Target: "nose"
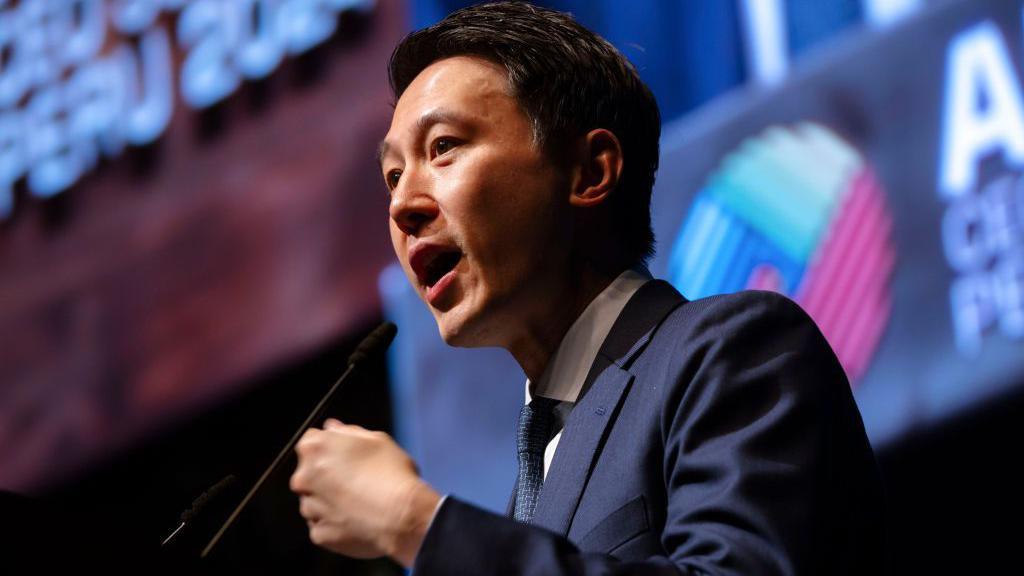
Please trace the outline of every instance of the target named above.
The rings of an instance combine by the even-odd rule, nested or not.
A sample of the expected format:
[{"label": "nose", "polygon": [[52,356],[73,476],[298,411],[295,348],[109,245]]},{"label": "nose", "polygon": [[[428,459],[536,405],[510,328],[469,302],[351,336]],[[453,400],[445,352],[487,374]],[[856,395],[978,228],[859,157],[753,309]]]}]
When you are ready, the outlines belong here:
[{"label": "nose", "polygon": [[425,185],[417,182],[414,172],[410,170],[405,173],[399,183],[392,191],[389,209],[390,218],[403,233],[412,236],[417,236],[421,234],[424,228],[437,218],[439,211],[437,203]]}]

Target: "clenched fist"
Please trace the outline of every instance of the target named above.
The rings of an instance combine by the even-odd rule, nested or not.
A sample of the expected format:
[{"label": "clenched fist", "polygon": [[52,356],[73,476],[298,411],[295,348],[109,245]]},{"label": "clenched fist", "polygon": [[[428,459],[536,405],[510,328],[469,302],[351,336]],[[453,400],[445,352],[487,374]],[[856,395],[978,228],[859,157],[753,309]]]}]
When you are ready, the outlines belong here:
[{"label": "clenched fist", "polygon": [[312,543],[335,552],[358,558],[390,557],[407,567],[411,566],[440,501],[440,496],[419,477],[414,461],[386,434],[328,419],[323,430],[309,429],[296,445],[298,465],[290,480],[290,488],[300,496],[300,513],[306,519]]}]

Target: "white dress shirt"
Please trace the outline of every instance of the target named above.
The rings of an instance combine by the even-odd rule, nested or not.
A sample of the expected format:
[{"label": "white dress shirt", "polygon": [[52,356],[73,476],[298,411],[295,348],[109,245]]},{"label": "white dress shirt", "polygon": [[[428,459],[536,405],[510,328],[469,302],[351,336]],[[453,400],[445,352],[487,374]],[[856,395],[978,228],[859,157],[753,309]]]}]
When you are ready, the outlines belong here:
[{"label": "white dress shirt", "polygon": [[625,270],[589,304],[568,330],[537,383],[526,380],[526,403],[530,402],[533,395],[560,401],[555,410],[555,424],[557,432],[545,448],[544,471],[545,478],[557,448],[564,424],[580,395],[584,382],[601,347],[616,320],[629,300],[641,286],[652,278],[645,268]]}]

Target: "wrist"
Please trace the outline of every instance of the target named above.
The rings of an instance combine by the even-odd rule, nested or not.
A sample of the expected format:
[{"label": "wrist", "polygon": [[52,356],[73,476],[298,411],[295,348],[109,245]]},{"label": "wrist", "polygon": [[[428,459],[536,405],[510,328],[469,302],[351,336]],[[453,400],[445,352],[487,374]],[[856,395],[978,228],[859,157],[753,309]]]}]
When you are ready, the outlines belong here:
[{"label": "wrist", "polygon": [[399,507],[401,511],[388,556],[407,568],[411,568],[413,564],[439,505],[441,497],[430,485],[417,478],[405,492],[405,496],[401,500],[403,504]]}]

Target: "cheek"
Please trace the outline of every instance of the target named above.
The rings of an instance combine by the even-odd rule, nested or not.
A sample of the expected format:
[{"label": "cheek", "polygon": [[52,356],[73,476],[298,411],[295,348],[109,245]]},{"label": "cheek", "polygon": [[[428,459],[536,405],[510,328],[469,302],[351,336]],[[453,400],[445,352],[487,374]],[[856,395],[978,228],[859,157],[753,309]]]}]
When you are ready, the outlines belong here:
[{"label": "cheek", "polygon": [[411,270],[406,258],[407,250],[406,237],[397,227],[393,221],[389,219],[389,231],[394,252],[396,257],[409,281],[415,285],[415,277]]},{"label": "cheek", "polygon": [[482,288],[491,296],[501,297],[515,291],[525,282],[546,275],[543,270],[549,267],[552,251],[551,228],[542,208],[515,195],[512,190],[505,190],[507,200],[496,207],[488,205],[486,212],[490,217],[472,232],[478,251],[475,258]]},{"label": "cheek", "polygon": [[466,171],[453,179],[453,188],[457,190],[450,208],[464,225],[464,233],[506,247],[521,243],[525,235],[530,235],[546,227],[550,214],[553,195],[549,182],[532,172],[530,165],[494,163],[484,170]]},{"label": "cheek", "polygon": [[402,241],[402,234],[393,220],[389,217],[388,224],[389,233],[393,248],[396,254],[396,256],[400,254],[403,242]]},{"label": "cheek", "polygon": [[459,164],[451,166],[448,172],[438,181],[439,189],[444,188],[443,199],[439,201],[443,217],[463,245],[476,272],[473,277],[486,278],[485,284],[500,291],[500,286],[534,275],[538,266],[545,266],[555,243],[555,235],[562,225],[557,207],[557,174],[533,156],[512,154],[508,151],[481,150],[481,154],[463,158]]},{"label": "cheek", "polygon": [[389,219],[389,232],[392,245],[396,257],[402,264],[404,268],[405,266],[403,255],[405,252],[405,244],[403,234],[398,229],[394,222]]}]

